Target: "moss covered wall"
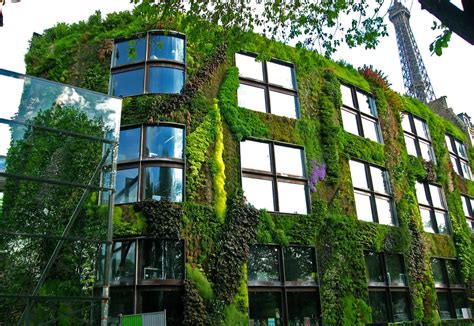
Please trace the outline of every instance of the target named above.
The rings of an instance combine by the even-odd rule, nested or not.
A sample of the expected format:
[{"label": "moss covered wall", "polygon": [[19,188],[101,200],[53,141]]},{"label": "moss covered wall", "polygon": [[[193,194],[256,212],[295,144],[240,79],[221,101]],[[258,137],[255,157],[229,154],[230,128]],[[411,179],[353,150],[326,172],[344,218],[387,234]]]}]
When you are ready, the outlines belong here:
[{"label": "moss covered wall", "polygon": [[[159,22],[159,11],[142,5],[132,13],[111,14],[105,20],[97,13],[86,22],[70,25],[60,24],[33,38],[26,58],[27,73],[100,91],[107,92],[110,59],[114,37],[127,36],[153,28],[170,28],[187,34],[187,80],[184,95],[143,96],[124,100],[122,124],[165,121],[181,122],[187,125],[186,155],[187,161],[186,202],[181,204],[165,204],[148,203],[118,208],[114,217],[116,235],[121,237],[142,234],[156,237],[155,225],[163,223],[168,227],[158,235],[186,239],[187,251],[187,280],[185,284],[185,321],[189,324],[246,324],[248,304],[245,266],[249,245],[256,243],[299,244],[312,245],[317,248],[322,314],[323,321],[329,325],[343,324],[348,325],[364,324],[371,321],[363,250],[395,252],[403,254],[409,278],[413,319],[431,324],[439,321],[429,258],[433,256],[458,258],[465,282],[470,290],[473,257],[470,231],[466,224],[461,204],[460,192],[474,196],[474,183],[458,177],[450,165],[444,138],[446,131],[467,143],[467,136],[455,126],[433,113],[424,104],[393,92],[378,75],[369,70],[360,73],[352,68],[332,62],[313,52],[294,48],[248,33],[226,31],[181,17],[172,22]],[[311,194],[311,213],[307,215],[272,214],[249,207],[241,200],[239,142],[249,136],[301,145],[305,148],[308,173],[317,165],[326,164],[326,178],[318,182]],[[297,120],[242,109],[237,106],[238,69],[233,66],[234,53],[240,49],[257,53],[260,59],[276,58],[294,63],[297,79],[301,118]],[[356,158],[385,167],[388,171],[396,205],[399,226],[395,227],[357,221],[350,172],[348,162],[349,158]],[[384,141],[383,145],[349,134],[342,129],[340,84],[341,80],[375,95]],[[416,180],[428,180],[442,185],[445,191],[453,231],[452,235],[424,234],[417,204],[414,185]],[[434,166],[406,154],[400,119],[401,111],[407,111],[426,120],[431,133],[438,164]],[[474,162],[474,151],[469,149],[470,163]],[[229,248],[235,248],[230,260]]]}]

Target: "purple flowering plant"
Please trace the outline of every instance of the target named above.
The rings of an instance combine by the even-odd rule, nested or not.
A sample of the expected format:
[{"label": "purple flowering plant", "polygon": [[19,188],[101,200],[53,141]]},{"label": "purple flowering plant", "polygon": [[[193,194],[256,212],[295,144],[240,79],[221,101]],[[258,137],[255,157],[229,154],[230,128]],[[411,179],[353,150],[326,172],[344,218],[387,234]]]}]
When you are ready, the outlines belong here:
[{"label": "purple flowering plant", "polygon": [[310,181],[309,185],[310,189],[313,193],[317,191],[316,186],[318,182],[318,181],[322,181],[325,179],[326,173],[326,165],[325,163],[319,164],[315,161],[311,159],[310,165],[311,163],[311,168]]}]

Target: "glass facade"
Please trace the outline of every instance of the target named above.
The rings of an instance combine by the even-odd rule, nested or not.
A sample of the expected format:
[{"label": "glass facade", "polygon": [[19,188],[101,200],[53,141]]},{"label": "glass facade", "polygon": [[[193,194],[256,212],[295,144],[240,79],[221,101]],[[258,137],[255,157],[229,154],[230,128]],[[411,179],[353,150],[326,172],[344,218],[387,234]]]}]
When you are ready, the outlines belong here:
[{"label": "glass facade", "polygon": [[109,94],[117,96],[132,96],[150,93],[165,94],[179,94],[184,90],[186,63],[185,38],[183,34],[173,32],[157,31],[151,31],[141,37],[128,40],[116,40],[113,51]]},{"label": "glass facade", "polygon": [[309,198],[304,158],[304,150],[299,147],[272,142],[252,140],[240,141],[240,151],[242,175],[242,187],[244,191],[244,195],[250,203],[258,209],[264,209],[271,211],[298,214],[307,214],[309,210]]},{"label": "glass facade", "polygon": [[417,182],[415,184],[420,213],[425,232],[446,234],[450,232],[450,224],[447,206],[442,188],[439,186],[425,182]]},{"label": "glass facade", "polygon": [[236,53],[235,58],[235,63],[239,70],[240,80],[240,84],[237,94],[239,106],[248,109],[261,112],[271,113],[277,115],[295,119],[299,118],[299,106],[294,67],[292,64],[280,61],[266,61],[260,62],[256,60],[256,55],[252,54]]}]

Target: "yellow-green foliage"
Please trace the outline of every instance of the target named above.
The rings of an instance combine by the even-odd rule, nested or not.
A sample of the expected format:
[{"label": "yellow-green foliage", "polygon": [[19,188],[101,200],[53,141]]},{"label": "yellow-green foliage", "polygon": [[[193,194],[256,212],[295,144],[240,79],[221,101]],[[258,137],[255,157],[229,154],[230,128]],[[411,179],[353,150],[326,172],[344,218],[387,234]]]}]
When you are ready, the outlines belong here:
[{"label": "yellow-green foliage", "polygon": [[188,262],[186,265],[186,276],[189,280],[193,281],[200,296],[204,299],[209,301],[214,299],[214,294],[211,285],[201,270],[197,268],[193,268]]},{"label": "yellow-green foliage", "polygon": [[225,219],[227,195],[225,189],[225,183],[226,179],[225,174],[225,167],[223,159],[224,146],[223,137],[223,132],[222,123],[218,101],[215,99],[213,110],[215,111],[215,126],[216,130],[215,145],[212,163],[214,192],[214,197],[216,213],[222,223]]}]

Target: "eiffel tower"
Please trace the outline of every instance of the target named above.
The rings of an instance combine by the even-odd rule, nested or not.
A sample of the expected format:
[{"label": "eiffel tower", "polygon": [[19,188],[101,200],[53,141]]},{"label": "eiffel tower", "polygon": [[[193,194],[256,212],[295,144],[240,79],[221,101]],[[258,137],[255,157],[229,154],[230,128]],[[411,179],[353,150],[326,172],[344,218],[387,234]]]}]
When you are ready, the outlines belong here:
[{"label": "eiffel tower", "polygon": [[396,33],[399,54],[404,82],[404,86],[408,95],[416,98],[425,103],[428,103],[436,99],[433,89],[420,53],[409,23],[410,11],[397,0],[395,0],[389,11],[389,19],[394,24]]}]

